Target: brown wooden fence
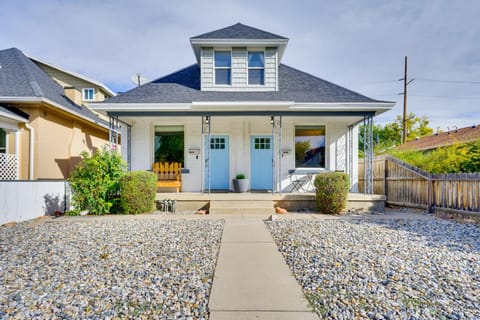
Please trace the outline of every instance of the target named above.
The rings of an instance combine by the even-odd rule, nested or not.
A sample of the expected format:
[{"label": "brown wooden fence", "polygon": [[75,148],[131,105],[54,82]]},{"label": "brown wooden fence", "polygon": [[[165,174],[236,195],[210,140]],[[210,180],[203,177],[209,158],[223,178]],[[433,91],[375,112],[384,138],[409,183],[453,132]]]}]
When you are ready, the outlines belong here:
[{"label": "brown wooden fence", "polygon": [[[387,204],[421,208],[428,210],[432,212],[436,210],[444,210],[456,213],[480,212],[480,173],[458,174],[431,174],[392,157],[386,156],[373,158],[373,193],[386,195],[387,199]],[[363,193],[364,164],[362,160],[359,164],[359,191]]]}]

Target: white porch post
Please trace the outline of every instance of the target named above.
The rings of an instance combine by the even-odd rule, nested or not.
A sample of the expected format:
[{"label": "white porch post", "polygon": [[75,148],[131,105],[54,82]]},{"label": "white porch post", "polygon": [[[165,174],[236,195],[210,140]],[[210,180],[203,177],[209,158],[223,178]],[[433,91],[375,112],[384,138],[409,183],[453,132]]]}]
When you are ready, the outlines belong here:
[{"label": "white porch post", "polygon": [[276,192],[281,194],[281,180],[282,182],[281,175],[281,155],[282,133],[282,116],[278,116],[278,118],[272,115],[270,122],[272,126],[272,193]]},{"label": "white porch post", "polygon": [[202,146],[203,144],[202,158],[204,170],[202,170],[201,189],[202,193],[205,193],[205,189],[207,189],[209,195],[210,193],[210,181],[211,183],[210,174],[210,144],[211,122],[211,116],[207,115],[201,117],[202,135]]}]

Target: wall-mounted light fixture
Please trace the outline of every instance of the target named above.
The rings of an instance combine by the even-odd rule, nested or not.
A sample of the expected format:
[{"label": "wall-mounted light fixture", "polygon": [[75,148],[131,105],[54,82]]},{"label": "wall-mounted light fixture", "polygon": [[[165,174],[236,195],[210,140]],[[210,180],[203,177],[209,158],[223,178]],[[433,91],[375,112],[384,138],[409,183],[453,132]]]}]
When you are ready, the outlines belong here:
[{"label": "wall-mounted light fixture", "polygon": [[204,121],[207,126],[209,124],[210,116],[205,116],[205,120]]},{"label": "wall-mounted light fixture", "polygon": [[270,118],[270,124],[273,125],[274,123],[274,118],[273,114]]}]

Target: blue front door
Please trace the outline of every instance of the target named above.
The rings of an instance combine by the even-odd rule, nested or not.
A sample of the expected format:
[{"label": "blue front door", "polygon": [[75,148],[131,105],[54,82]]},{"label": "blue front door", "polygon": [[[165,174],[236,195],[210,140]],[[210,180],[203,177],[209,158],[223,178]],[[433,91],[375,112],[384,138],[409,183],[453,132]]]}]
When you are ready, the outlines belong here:
[{"label": "blue front door", "polygon": [[251,175],[250,179],[251,183],[251,190],[271,190],[273,185],[272,180],[273,175],[272,164],[272,136],[252,136],[250,146],[251,144]]},{"label": "blue front door", "polygon": [[[210,148],[210,162],[209,160],[210,168],[210,190],[229,190],[229,137],[221,135],[213,135],[210,137],[210,141],[207,145],[208,148]],[[205,187],[208,191],[208,175],[205,180]]]}]

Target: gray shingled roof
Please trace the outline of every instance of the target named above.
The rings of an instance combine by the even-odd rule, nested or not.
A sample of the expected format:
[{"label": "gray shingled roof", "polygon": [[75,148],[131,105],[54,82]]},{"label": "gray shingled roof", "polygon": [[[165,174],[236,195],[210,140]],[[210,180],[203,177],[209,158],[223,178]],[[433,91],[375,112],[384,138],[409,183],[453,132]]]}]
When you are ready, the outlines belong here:
[{"label": "gray shingled roof", "polygon": [[384,101],[375,100],[314,76],[283,64],[279,65],[279,90],[268,92],[234,92],[200,91],[200,70],[197,63],[171,74],[106,100],[105,103],[184,103],[214,101],[291,101],[299,103],[354,103],[363,102],[371,103]]},{"label": "gray shingled roof", "polygon": [[278,39],[282,40],[289,39],[284,37],[268,32],[239,23],[213,31],[196,36],[189,38],[192,39],[260,39],[271,40]]},{"label": "gray shingled roof", "polygon": [[100,118],[87,108],[76,104],[64,95],[64,89],[36,64],[27,57],[17,48],[11,48],[0,51],[0,97],[46,98],[64,107],[69,110],[79,113],[92,121],[108,126],[108,123]]}]

